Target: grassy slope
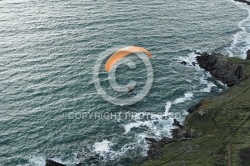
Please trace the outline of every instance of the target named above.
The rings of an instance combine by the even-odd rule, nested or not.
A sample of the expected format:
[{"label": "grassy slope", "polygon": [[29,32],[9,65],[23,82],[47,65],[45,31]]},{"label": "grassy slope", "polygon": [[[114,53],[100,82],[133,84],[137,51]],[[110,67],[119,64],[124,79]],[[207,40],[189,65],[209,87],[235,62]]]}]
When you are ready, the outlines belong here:
[{"label": "grassy slope", "polygon": [[250,76],[250,61],[243,60],[236,58],[230,58],[229,61],[238,64],[243,64],[245,69],[243,78],[241,83],[233,87],[229,88],[219,96],[207,99],[203,103],[199,110],[187,116],[185,122],[187,128],[192,131],[202,133],[202,137],[191,139],[193,140],[173,143],[166,145],[162,148],[163,155],[158,159],[144,163],[145,166],[159,166],[164,165],[171,166],[188,165],[207,166],[216,165],[216,166],[223,165],[250,165],[250,164],[242,164],[238,154],[240,149],[246,147],[250,147]]}]

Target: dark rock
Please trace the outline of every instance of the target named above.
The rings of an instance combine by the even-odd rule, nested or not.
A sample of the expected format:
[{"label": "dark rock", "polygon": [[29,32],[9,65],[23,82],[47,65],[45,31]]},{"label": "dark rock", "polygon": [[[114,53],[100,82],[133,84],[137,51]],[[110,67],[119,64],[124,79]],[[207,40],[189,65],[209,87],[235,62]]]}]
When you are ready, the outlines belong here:
[{"label": "dark rock", "polygon": [[180,139],[182,136],[182,130],[178,128],[174,129],[171,129],[171,132],[174,139]]},{"label": "dark rock", "polygon": [[158,143],[158,141],[153,138],[151,138],[145,137],[145,139],[149,145],[150,144]]},{"label": "dark rock", "polygon": [[149,144],[148,148],[151,149],[155,149],[159,148],[159,147],[158,143],[153,143],[155,144]]},{"label": "dark rock", "polygon": [[[174,119],[173,126],[177,126],[178,128],[171,129],[172,138],[166,137],[164,137],[158,141],[156,139],[152,138],[145,137],[145,139],[149,145],[148,146],[147,157],[140,160],[141,161],[145,162],[147,160],[155,159],[161,156],[163,152],[162,149],[165,145],[175,142],[183,141],[187,141],[192,139],[198,137],[198,135],[194,133],[189,131],[182,125],[180,123],[178,120]],[[194,106],[194,109],[198,109],[199,105],[202,105],[200,104]],[[202,102],[203,101],[199,102],[202,103]]]},{"label": "dark rock", "polygon": [[198,56],[196,57],[197,61],[201,68],[205,69],[207,71],[212,71],[214,68],[214,66],[218,58],[218,57],[213,56],[208,54],[209,53],[204,53],[202,54],[200,55],[202,56]]},{"label": "dark rock", "polygon": [[191,65],[196,66],[196,63],[194,62],[191,63],[193,64]]},{"label": "dark rock", "polygon": [[180,124],[180,122],[175,119],[174,120],[174,121],[172,125],[175,126],[180,127],[178,128],[183,129],[184,127],[184,126]]},{"label": "dark rock", "polygon": [[191,138],[192,136],[190,132],[185,132],[184,134],[184,138]]},{"label": "dark rock", "polygon": [[148,159],[154,159],[158,157],[159,155],[160,157],[161,151],[160,153],[160,149],[149,149],[147,152]]},{"label": "dark rock", "polygon": [[182,61],[181,64],[186,65],[187,65],[187,62],[186,61]]},{"label": "dark rock", "polygon": [[209,72],[215,78],[221,81],[229,86],[233,86],[234,84],[238,83],[240,78],[243,74],[243,66],[229,63],[227,59],[228,58],[223,55],[218,53],[207,54],[209,53],[201,53],[199,57],[198,55],[196,58],[199,65],[202,68]]},{"label": "dark rock", "polygon": [[178,126],[179,124],[179,120],[178,122],[175,118],[174,121],[172,125],[174,126]]},{"label": "dark rock", "polygon": [[167,144],[172,142],[173,140],[173,139],[168,137],[164,137],[158,142],[161,143]]},{"label": "dark rock", "polygon": [[161,148],[167,144],[177,141],[174,139],[166,137],[164,137],[158,142],[160,143],[158,143],[160,148]]},{"label": "dark rock", "polygon": [[233,1],[245,3],[248,5],[250,5],[250,2],[246,0],[235,0]]},{"label": "dark rock", "polygon": [[[147,153],[147,158],[143,158],[142,161],[148,160],[155,159],[162,155],[162,153],[161,148],[168,144],[175,142],[182,141],[187,141],[193,138],[195,138],[193,133],[190,132],[185,130],[184,127],[182,129],[178,128],[173,129],[171,130],[173,138],[165,137],[164,137],[158,141],[152,138],[148,138],[146,137],[145,139],[149,145]],[[174,123],[179,124],[179,123],[176,119]]]},{"label": "dark rock", "polygon": [[49,159],[46,160],[46,165],[44,166],[66,166],[66,165],[59,163]]},{"label": "dark rock", "polygon": [[149,156],[153,156],[156,151],[155,149],[149,149],[147,152],[148,157]]},{"label": "dark rock", "polygon": [[246,53],[247,55],[246,60],[250,60],[250,51],[249,49]]},{"label": "dark rock", "polygon": [[148,149],[147,154],[148,159],[153,159],[160,155],[161,153],[161,148],[165,145],[172,142],[175,142],[176,140],[172,138],[165,137],[164,136],[161,140],[157,141],[153,138],[148,138],[146,137],[145,139],[149,145]]},{"label": "dark rock", "polygon": [[199,109],[199,108],[202,104],[204,100],[201,100],[201,101],[194,105],[186,111],[189,113],[190,114]]},{"label": "dark rock", "polygon": [[243,75],[243,65],[238,65],[237,69],[236,67],[236,72],[234,73],[238,76],[239,80]]},{"label": "dark rock", "polygon": [[79,163],[77,164],[75,165],[77,166],[83,166],[83,163]]},{"label": "dark rock", "polygon": [[137,164],[141,165],[146,162],[148,161],[148,156],[144,157],[139,157],[136,161]]}]

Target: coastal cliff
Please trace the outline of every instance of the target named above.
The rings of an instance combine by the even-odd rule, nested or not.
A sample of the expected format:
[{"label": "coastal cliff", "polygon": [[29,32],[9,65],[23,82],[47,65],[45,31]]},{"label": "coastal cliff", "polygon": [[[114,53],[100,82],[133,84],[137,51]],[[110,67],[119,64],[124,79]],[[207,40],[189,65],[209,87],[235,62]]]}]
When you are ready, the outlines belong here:
[{"label": "coastal cliff", "polygon": [[217,53],[208,54],[206,53],[199,53],[200,56],[197,56],[197,61],[200,67],[211,74],[215,78],[228,85],[228,89],[224,91],[221,95],[204,99],[192,107],[187,110],[190,114],[186,118],[183,125],[181,125],[176,121],[173,125],[178,127],[173,130],[173,138],[164,138],[158,141],[147,138],[148,143],[149,141],[148,161],[142,164],[146,166],[179,165],[234,165],[250,165],[250,82],[250,61],[237,58],[229,58]]}]

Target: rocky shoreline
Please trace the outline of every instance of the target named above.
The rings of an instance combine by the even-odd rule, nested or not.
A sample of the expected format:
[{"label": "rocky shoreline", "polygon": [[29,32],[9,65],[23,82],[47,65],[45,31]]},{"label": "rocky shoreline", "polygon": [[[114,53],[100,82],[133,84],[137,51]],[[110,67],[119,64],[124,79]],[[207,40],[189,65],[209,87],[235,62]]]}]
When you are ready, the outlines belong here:
[{"label": "rocky shoreline", "polygon": [[[208,72],[215,78],[223,83],[229,85],[227,86],[231,87],[240,82],[244,72],[244,69],[242,64],[233,64],[228,61],[226,56],[223,55],[219,53],[202,53],[196,52],[196,53],[201,56],[196,56],[197,62],[201,68]],[[147,157],[143,160],[149,160],[157,158],[161,153],[161,148],[167,144],[173,143],[174,142],[187,141],[187,140],[201,136],[201,133],[195,133],[191,131],[189,131],[186,127],[182,125],[175,119],[174,118],[174,122],[175,123],[171,124],[177,128],[172,129],[172,138],[164,137],[160,140],[158,141],[153,138],[145,138],[147,142],[149,145],[149,149],[147,152]],[[202,100],[196,104],[188,109],[187,112],[191,115],[195,110],[196,112],[205,100]],[[181,63],[185,65],[184,61]]]},{"label": "rocky shoreline", "polygon": [[[181,165],[180,161],[185,165],[197,165],[197,163],[202,163],[201,165],[211,164],[212,165],[223,165],[231,161],[230,157],[227,156],[229,152],[225,152],[226,147],[219,147],[225,145],[229,146],[227,140],[230,139],[225,136],[225,138],[220,138],[224,141],[218,140],[219,136],[216,134],[222,134],[220,135],[228,134],[227,129],[219,132],[220,133],[214,132],[214,128],[220,128],[225,124],[220,124],[221,122],[230,124],[232,120],[219,116],[217,111],[219,111],[226,105],[233,101],[231,97],[237,93],[237,99],[241,97],[238,93],[239,90],[230,89],[229,87],[239,89],[240,86],[245,90],[243,92],[250,95],[250,78],[249,80],[250,72],[250,51],[247,51],[247,60],[243,60],[236,58],[230,58],[218,53],[196,53],[200,56],[196,57],[198,65],[215,78],[223,83],[228,85],[229,88],[227,93],[217,97],[204,99],[188,109],[186,110],[189,114],[186,118],[184,124],[180,124],[175,118],[174,120],[172,132],[172,138],[164,137],[162,139],[158,140],[146,137],[145,140],[147,141],[148,145],[147,157],[140,159],[139,165]],[[250,163],[250,137],[247,137],[245,141],[246,145],[233,154],[238,157],[235,161],[238,163]],[[244,122],[248,124],[247,127],[249,132],[250,126],[250,98],[244,98],[245,101],[241,101],[241,105],[243,102],[243,110],[246,110]],[[46,166],[63,166],[63,164],[47,159],[46,162]],[[208,163],[199,161],[195,157],[196,155],[191,153],[194,151],[204,155],[202,160],[208,160]],[[229,127],[230,132],[234,135],[236,130],[239,126],[236,125],[236,129],[230,125]],[[183,157],[190,153],[191,154],[192,154],[191,159]],[[208,149],[212,148],[211,152],[207,152],[204,146],[208,146]],[[232,111],[237,114],[233,118],[238,117],[235,107]],[[209,125],[213,123],[219,126],[216,127]],[[246,85],[239,85],[244,81]],[[213,156],[211,162],[209,159],[211,158],[210,153]],[[229,113],[227,112],[222,114],[224,116]],[[216,150],[223,153],[217,154]],[[204,142],[204,138],[206,143],[200,144],[200,142]],[[221,119],[215,122],[218,117]],[[221,159],[226,158],[225,162]],[[215,137],[211,137],[210,135],[215,135]],[[220,160],[215,160],[214,158],[218,158]],[[76,165],[82,165],[82,162]],[[240,104],[236,104],[239,108]],[[216,107],[213,107],[214,103]],[[178,158],[182,158],[179,161]],[[245,134],[244,130],[243,134]]]},{"label": "rocky shoreline", "polygon": [[[206,138],[211,136],[207,134],[207,130],[211,132],[210,123],[217,123],[216,125],[220,124],[222,120],[229,124],[231,123],[229,119],[225,118],[217,122],[215,120],[218,109],[226,109],[223,105],[231,105],[232,100],[229,100],[230,96],[235,94],[233,88],[238,89],[241,85],[238,84],[246,84],[242,87],[246,89],[243,93],[250,94],[248,90],[250,89],[248,86],[250,66],[250,51],[249,49],[246,60],[241,60],[237,58],[229,58],[219,53],[196,53],[200,56],[195,57],[200,67],[211,74],[214,78],[231,87],[225,93],[218,97],[208,98],[202,100],[187,110],[189,114],[186,118],[183,126],[175,119],[173,124],[176,128],[172,129],[172,138],[165,137],[158,141],[152,138],[145,138],[149,145],[148,147],[147,156],[144,161],[143,165],[177,165],[181,162],[175,158],[186,158],[183,156],[188,156],[187,151],[192,152],[194,146],[200,146],[196,143],[192,143],[198,140],[208,139]],[[235,153],[236,159],[232,162],[242,163],[249,163],[250,159],[250,144],[246,144],[248,145]],[[228,148],[222,144],[229,146],[227,140],[228,138],[220,142],[221,141],[215,142],[217,138],[209,138],[212,143],[210,144],[206,144],[206,146],[212,146],[216,144],[213,148],[214,149],[218,148],[215,146],[223,146],[223,150]],[[210,160],[211,165],[223,165],[227,163],[232,163],[231,154],[229,154],[231,156],[225,161]],[[245,101],[243,105],[247,118],[244,123],[250,119],[250,102]],[[198,159],[182,160],[183,165],[190,165],[199,163]],[[217,157],[221,159],[227,157],[227,153],[219,153]],[[200,147],[194,151],[194,153],[199,152],[203,153],[204,149]],[[202,120],[207,121],[211,121],[208,126],[198,123],[202,123]],[[212,128],[212,133],[215,135],[220,133],[214,132]],[[184,146],[189,146],[193,145],[192,149]],[[241,108],[241,105],[233,105],[237,107]],[[246,140],[250,142],[250,136]],[[208,117],[203,115],[209,113]],[[250,131],[250,124],[247,123]],[[202,165],[208,164],[205,161]],[[223,136],[226,132],[227,133],[225,129],[225,133],[221,133]],[[208,110],[213,108],[213,111]],[[218,118],[223,118],[218,115]],[[240,116],[236,114],[235,117]],[[204,156],[209,155],[205,153]],[[222,126],[216,126],[219,128]],[[204,160],[208,160],[205,157]],[[241,94],[237,96],[240,97]],[[222,105],[218,105],[222,103]],[[234,111],[233,107],[232,111]]]},{"label": "rocky shoreline", "polygon": [[[178,127],[172,130],[172,138],[165,137],[158,141],[152,138],[145,138],[149,145],[147,155],[148,155],[144,160],[149,162],[144,162],[143,165],[191,165],[236,165],[250,165],[250,137],[245,138],[243,135],[250,133],[250,100],[241,102],[233,106],[228,113],[235,110],[235,106],[246,112],[243,112],[245,116],[238,126],[233,124],[229,128],[229,132],[221,130],[222,133],[212,132],[207,132],[205,128],[211,126],[203,126],[203,129],[197,129],[202,121],[197,120],[197,116],[203,120],[207,120],[211,122],[216,123],[216,127],[221,128],[217,126],[220,122],[215,122],[215,118],[216,114],[220,118],[217,112],[227,108],[226,105],[231,105],[235,99],[243,97],[250,95],[249,87],[250,82],[249,78],[250,74],[250,63],[236,58],[229,59],[229,58],[219,53],[202,53],[196,52],[199,56],[196,57],[197,62],[201,68],[208,72],[216,79],[230,87],[236,86],[235,87],[216,99],[207,98],[202,100],[187,110],[189,114],[185,120],[184,125],[180,125],[178,121],[175,118],[173,125]],[[194,151],[194,149],[199,153],[203,154],[202,151],[206,151],[205,147],[195,149],[195,146],[213,146],[209,149],[217,150],[218,151],[206,153],[203,155],[195,156],[196,158],[191,157],[185,160],[179,160],[189,156],[186,153]],[[227,138],[220,141],[214,142],[218,138],[206,134],[220,134]],[[191,142],[193,138],[199,138],[199,140],[205,140],[212,143],[211,144],[207,143],[200,144],[195,141]],[[237,2],[241,2],[250,5],[249,0],[233,0]],[[202,115],[209,111],[213,113],[207,118]],[[246,53],[246,60],[250,60],[250,49]],[[242,147],[238,146],[233,150],[233,144],[245,144]],[[229,124],[234,121],[229,118],[225,118],[226,123]],[[238,118],[242,112],[233,112],[236,116]],[[244,91],[234,96],[238,91],[238,90],[244,89]],[[181,64],[185,65],[187,64],[184,60]],[[192,143],[183,143],[183,141],[189,141]],[[240,83],[244,81],[243,85],[236,85]],[[237,142],[237,133],[238,135],[238,139],[242,141]],[[232,134],[227,137],[227,133]],[[220,147],[216,149],[215,145]],[[213,137],[215,140],[210,141]],[[233,99],[229,98],[233,95]],[[182,146],[190,146],[185,148]],[[210,111],[211,108],[215,110]],[[198,159],[200,156],[202,160]],[[199,122],[194,122],[196,120]]]},{"label": "rocky shoreline", "polygon": [[231,87],[236,84],[239,83],[240,79],[243,75],[243,65],[241,64],[233,64],[228,61],[226,56],[223,55],[219,53],[214,53],[210,54],[206,53],[197,53],[201,56],[197,56],[196,58],[198,63],[200,67],[206,71],[207,71],[216,79],[227,85],[227,86]]},{"label": "rocky shoreline", "polygon": [[[183,144],[189,144],[189,142],[194,139],[198,139],[202,138],[205,133],[201,131],[195,130],[190,126],[190,121],[197,120],[196,113],[200,114],[200,108],[208,104],[210,99],[204,99],[199,102],[186,110],[190,114],[186,118],[184,124],[180,124],[180,122],[175,119],[173,124],[172,124],[175,128],[171,130],[172,134],[172,138],[166,137],[161,138],[163,139],[158,140],[151,138],[146,137],[145,139],[148,145],[147,157],[142,158],[138,161],[140,165],[147,165],[152,161],[158,161],[162,156],[166,155],[166,151],[163,149],[174,144],[176,149],[180,148],[183,149]],[[247,64],[235,63],[229,60],[229,58],[219,53],[197,53],[199,56],[196,57],[197,63],[200,67],[211,74],[214,78],[231,87],[235,87],[243,81],[248,79],[249,73],[247,69],[248,67],[250,72],[250,61],[249,61],[249,66],[245,66]],[[246,149],[241,149],[240,153],[244,159],[248,161],[250,156],[250,148],[247,147]],[[47,159],[46,162],[46,166],[63,166],[63,164]],[[250,49],[247,53],[247,57],[245,61],[250,60]],[[246,108],[250,111],[250,106]],[[164,159],[164,163],[168,163],[168,159],[166,162]],[[183,154],[181,153],[176,156],[180,156]],[[76,165],[81,165],[84,163],[80,163]],[[181,63],[185,66],[184,62]],[[243,60],[237,60],[241,62]]]}]

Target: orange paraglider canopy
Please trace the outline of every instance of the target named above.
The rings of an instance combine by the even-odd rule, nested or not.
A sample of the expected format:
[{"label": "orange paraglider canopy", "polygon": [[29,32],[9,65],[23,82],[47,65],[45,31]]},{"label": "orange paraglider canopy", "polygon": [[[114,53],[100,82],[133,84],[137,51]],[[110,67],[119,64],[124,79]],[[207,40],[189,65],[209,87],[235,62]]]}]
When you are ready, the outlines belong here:
[{"label": "orange paraglider canopy", "polygon": [[113,54],[112,55],[107,61],[105,65],[105,69],[108,73],[109,72],[114,64],[121,59],[126,56],[132,53],[141,52],[147,54],[151,59],[152,55],[149,51],[148,51],[145,49],[141,47],[135,46],[128,46],[130,47],[126,47],[119,50]]}]

